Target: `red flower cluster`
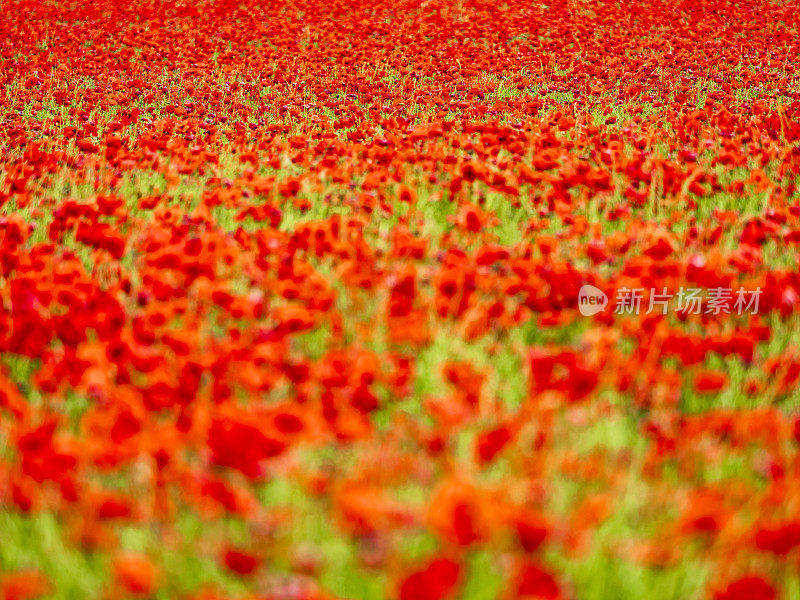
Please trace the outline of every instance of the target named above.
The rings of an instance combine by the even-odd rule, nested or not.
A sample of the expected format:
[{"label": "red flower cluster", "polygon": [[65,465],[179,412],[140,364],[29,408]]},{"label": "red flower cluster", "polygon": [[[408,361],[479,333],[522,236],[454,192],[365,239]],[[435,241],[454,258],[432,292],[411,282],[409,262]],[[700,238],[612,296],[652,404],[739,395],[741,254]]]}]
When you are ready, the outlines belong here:
[{"label": "red flower cluster", "polygon": [[[23,599],[47,594],[187,598],[578,598],[606,595],[653,598],[650,580],[678,598],[770,599],[796,588],[800,543],[800,253],[800,19],[794,3],[773,0],[610,3],[601,0],[366,2],[334,0],[46,3],[12,0],[0,16],[0,520],[15,526],[0,535],[0,597]],[[673,295],[690,288],[758,293],[758,306],[737,312],[733,297],[710,310],[646,310],[653,290]],[[579,311],[579,291],[587,284],[608,295],[609,307],[587,318]],[[26,529],[48,522],[63,551],[44,545],[28,552]],[[645,289],[641,311],[614,310],[623,290]]]}]

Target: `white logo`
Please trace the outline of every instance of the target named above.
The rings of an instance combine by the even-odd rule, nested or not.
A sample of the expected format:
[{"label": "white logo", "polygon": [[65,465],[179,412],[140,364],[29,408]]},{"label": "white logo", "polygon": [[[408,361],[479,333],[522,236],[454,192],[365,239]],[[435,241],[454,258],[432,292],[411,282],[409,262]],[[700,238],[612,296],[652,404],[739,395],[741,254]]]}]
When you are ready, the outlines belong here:
[{"label": "white logo", "polygon": [[579,291],[578,306],[580,313],[584,316],[592,316],[604,310],[608,304],[608,298],[606,294],[596,287],[587,284],[582,286]]}]

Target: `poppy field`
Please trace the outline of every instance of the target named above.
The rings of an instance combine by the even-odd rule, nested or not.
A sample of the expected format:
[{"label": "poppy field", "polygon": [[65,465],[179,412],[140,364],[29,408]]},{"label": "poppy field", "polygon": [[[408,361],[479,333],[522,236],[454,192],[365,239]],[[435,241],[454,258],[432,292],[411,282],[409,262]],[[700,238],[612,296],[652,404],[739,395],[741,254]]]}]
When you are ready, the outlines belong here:
[{"label": "poppy field", "polygon": [[200,600],[800,600],[800,10],[789,0],[545,0],[431,0],[121,1],[4,0],[0,20],[0,600],[142,598]]}]

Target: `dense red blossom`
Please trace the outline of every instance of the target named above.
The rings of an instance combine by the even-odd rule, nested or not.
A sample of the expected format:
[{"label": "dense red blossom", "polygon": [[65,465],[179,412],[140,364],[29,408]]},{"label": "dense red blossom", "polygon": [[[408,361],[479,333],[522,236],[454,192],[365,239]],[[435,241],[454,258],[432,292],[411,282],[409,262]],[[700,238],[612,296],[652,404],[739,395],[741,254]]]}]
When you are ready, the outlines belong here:
[{"label": "dense red blossom", "polygon": [[[11,599],[88,593],[189,598],[257,597],[319,599],[371,596],[440,600],[472,593],[513,598],[583,598],[608,584],[603,565],[665,578],[681,597],[769,600],[787,594],[800,554],[800,351],[796,334],[800,315],[800,22],[795,2],[769,0],[613,3],[600,0],[365,2],[349,0],[36,2],[11,0],[0,14],[0,509],[9,530],[0,558],[0,595]],[[607,297],[608,305],[588,317],[579,298],[586,285]],[[626,598],[640,577],[618,582]]]}]

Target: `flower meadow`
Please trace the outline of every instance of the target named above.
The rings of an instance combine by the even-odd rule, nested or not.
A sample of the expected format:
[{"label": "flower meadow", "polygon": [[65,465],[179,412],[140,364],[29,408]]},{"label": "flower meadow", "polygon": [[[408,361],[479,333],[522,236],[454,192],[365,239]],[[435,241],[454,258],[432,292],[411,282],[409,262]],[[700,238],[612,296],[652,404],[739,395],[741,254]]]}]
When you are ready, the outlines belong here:
[{"label": "flower meadow", "polygon": [[800,12],[790,0],[543,0],[325,0],[167,2],[162,0],[4,0],[0,25],[0,598],[248,600],[690,600],[799,600],[800,587]]}]

